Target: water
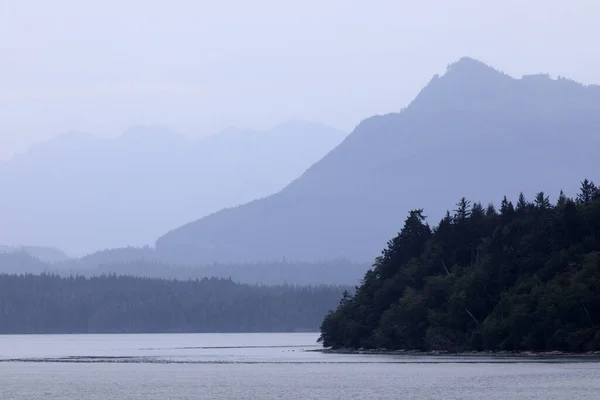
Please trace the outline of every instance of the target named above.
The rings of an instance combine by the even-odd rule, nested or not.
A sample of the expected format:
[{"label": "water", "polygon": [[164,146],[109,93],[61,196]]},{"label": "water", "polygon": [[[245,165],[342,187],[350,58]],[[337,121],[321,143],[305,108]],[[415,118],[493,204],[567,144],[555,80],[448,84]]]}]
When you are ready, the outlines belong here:
[{"label": "water", "polygon": [[566,360],[550,359],[543,361],[529,359],[428,357],[324,354],[308,351],[317,349],[316,334],[294,334],[84,335],[0,336],[0,400],[69,399],[159,400],[176,399],[304,399],[466,399],[506,400],[511,399],[597,399],[600,392],[600,363],[596,360]]}]

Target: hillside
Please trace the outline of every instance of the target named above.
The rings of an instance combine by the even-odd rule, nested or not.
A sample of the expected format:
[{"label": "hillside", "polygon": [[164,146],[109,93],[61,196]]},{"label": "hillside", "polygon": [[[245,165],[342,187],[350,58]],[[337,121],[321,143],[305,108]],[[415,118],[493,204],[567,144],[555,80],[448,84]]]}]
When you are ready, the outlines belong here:
[{"label": "hillside", "polygon": [[24,251],[5,251],[7,252],[0,251],[0,274],[40,274],[51,270],[55,267],[49,263],[44,262],[28,253]]},{"label": "hillside", "polygon": [[433,222],[442,217],[441,210],[462,196],[475,200],[498,198],[504,195],[515,196],[520,192],[533,197],[532,181],[547,193],[557,193],[561,189],[573,191],[577,188],[568,185],[597,167],[600,144],[600,86],[584,86],[566,79],[554,80],[542,75],[513,78],[475,60],[464,58],[451,65],[443,76],[433,78],[408,107],[397,113],[373,117],[361,122],[341,144],[281,191],[269,197],[218,212],[169,232],[157,241],[156,248],[162,258],[179,262],[247,262],[280,259],[313,261],[339,257],[364,261],[371,260],[380,253],[382,243],[397,232],[407,210],[424,206]]},{"label": "hillside", "polygon": [[470,350],[541,351],[565,351],[576,352],[600,350],[600,189],[585,179],[577,198],[571,200],[561,193],[554,205],[542,191],[530,202],[521,195],[515,205],[504,198],[498,211],[492,206],[485,208],[479,203],[471,203],[463,198],[433,230],[424,221],[422,208],[411,211],[400,233],[390,241],[387,248],[366,274],[355,295],[345,294],[337,309],[328,314],[321,326],[321,340],[326,347],[458,351]]},{"label": "hillside", "polygon": [[3,254],[22,253],[23,252],[43,262],[50,263],[50,264],[62,262],[66,261],[70,258],[64,252],[58,249],[54,248],[35,246],[23,246],[17,247],[0,245],[0,255]]},{"label": "hillside", "polygon": [[72,133],[32,147],[29,151],[0,164],[0,242],[13,245],[36,244],[64,249],[67,253],[79,256],[103,249],[153,244],[158,236],[168,230],[226,207],[238,205],[276,192],[307,169],[343,140],[345,133],[320,124],[301,121],[290,121],[265,131],[229,129],[219,134],[192,141],[164,128],[136,127],[115,139],[99,139],[86,134]]}]

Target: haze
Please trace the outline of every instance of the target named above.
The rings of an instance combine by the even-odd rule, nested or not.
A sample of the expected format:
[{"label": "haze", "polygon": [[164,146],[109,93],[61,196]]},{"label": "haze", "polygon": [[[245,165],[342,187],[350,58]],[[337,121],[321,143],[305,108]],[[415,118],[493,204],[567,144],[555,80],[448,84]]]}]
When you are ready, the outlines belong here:
[{"label": "haze", "polygon": [[409,102],[440,67],[467,54],[514,75],[542,72],[570,77],[584,83],[600,82],[600,56],[594,50],[599,33],[600,3],[595,0],[482,1],[477,0],[443,1],[313,1],[282,2],[274,0],[199,2],[189,0],[155,1],[144,0],[85,2],[74,0],[0,0],[0,159],[6,159],[35,143],[72,130],[89,132],[97,136],[115,136],[137,124],[160,124],[192,137],[213,133],[230,126],[262,130],[293,118],[317,121],[349,132],[357,122],[368,116],[398,110]]}]

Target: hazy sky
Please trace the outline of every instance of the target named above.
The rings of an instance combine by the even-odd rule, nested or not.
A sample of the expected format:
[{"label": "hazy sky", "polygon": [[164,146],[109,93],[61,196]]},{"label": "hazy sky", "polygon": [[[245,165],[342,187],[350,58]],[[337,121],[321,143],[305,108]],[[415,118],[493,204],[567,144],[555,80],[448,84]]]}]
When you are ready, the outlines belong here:
[{"label": "hazy sky", "polygon": [[600,0],[426,0],[414,1],[392,0],[301,0],[205,1],[197,0],[0,0],[0,160],[31,144],[71,130],[85,131],[100,136],[113,136],[136,124],[163,124],[189,135],[209,134],[229,126],[264,128],[294,117],[323,122],[349,131],[363,117],[398,110],[408,103],[433,74],[444,72],[446,65],[465,55],[476,57],[512,75],[541,72],[570,77],[585,83],[600,83],[600,55],[597,40],[600,36]]}]

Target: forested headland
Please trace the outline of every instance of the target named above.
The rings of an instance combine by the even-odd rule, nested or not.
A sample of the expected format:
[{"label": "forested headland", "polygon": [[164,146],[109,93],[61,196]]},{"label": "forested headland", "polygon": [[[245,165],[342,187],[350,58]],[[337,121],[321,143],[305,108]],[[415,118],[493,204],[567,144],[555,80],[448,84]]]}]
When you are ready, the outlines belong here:
[{"label": "forested headland", "polygon": [[338,307],[330,312],[322,323],[320,341],[328,348],[439,351],[556,351],[579,352],[600,350],[600,189],[585,179],[576,198],[568,198],[562,192],[554,204],[542,191],[530,202],[521,194],[515,205],[505,197],[498,208],[470,202],[464,198],[433,229],[426,223],[423,209],[411,210],[402,229],[377,259],[354,294],[344,293]]},{"label": "forested headland", "polygon": [[288,285],[266,286],[239,284],[227,279],[210,278],[184,281],[130,277],[111,275],[90,278],[80,277],[61,278],[55,275],[13,275],[1,274],[0,279],[0,334],[112,333],[258,332],[275,332],[316,331],[328,310],[335,306],[347,286],[298,286]]}]

